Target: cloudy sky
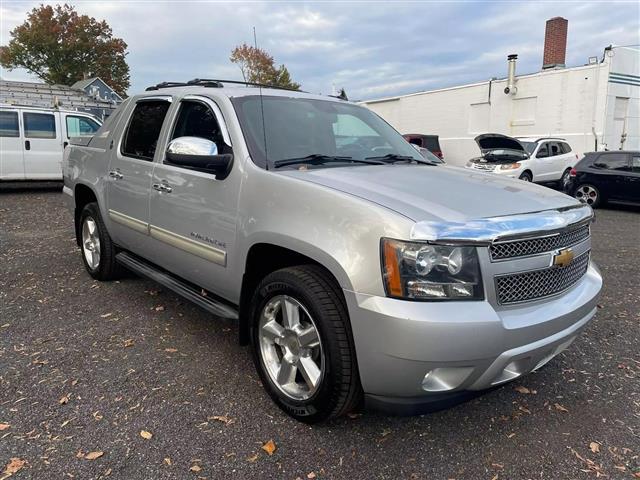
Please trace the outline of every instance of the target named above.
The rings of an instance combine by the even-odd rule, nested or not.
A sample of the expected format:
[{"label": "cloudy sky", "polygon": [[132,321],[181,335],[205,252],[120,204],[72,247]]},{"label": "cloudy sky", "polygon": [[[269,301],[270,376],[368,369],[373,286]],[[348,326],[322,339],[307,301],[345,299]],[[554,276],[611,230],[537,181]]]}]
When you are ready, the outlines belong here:
[{"label": "cloudy sky", "polygon": [[[483,80],[506,75],[506,54],[519,53],[518,73],[537,71],[541,66],[545,19],[561,15],[569,20],[567,64],[583,65],[589,56],[601,55],[605,45],[640,44],[640,3],[636,1],[623,2],[497,1],[483,3],[465,1],[420,1],[404,2],[389,0],[372,2],[214,2],[128,1],[72,2],[79,12],[107,20],[116,35],[128,42],[128,60],[131,70],[130,95],[161,81],[178,81],[199,77],[240,79],[240,71],[227,60],[234,46],[243,42],[253,43],[252,26],[256,26],[259,46],[269,51],[279,63],[286,64],[294,80],[302,84],[304,91],[331,93],[333,86],[344,87],[351,98],[369,99]],[[3,0],[0,6],[0,44],[8,43],[11,29],[23,22],[28,11],[41,2]],[[1,70],[0,75],[6,79],[33,79],[27,72]]]}]

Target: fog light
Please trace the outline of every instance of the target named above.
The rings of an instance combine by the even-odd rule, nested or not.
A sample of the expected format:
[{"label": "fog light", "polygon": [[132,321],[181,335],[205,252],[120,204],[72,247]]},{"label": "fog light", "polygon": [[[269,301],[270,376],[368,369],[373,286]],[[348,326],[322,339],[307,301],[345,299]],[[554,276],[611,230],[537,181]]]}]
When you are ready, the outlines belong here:
[{"label": "fog light", "polygon": [[443,392],[452,390],[458,387],[467,379],[474,369],[474,367],[449,367],[447,368],[437,368],[430,371],[426,374],[422,382],[422,389],[428,392]]}]

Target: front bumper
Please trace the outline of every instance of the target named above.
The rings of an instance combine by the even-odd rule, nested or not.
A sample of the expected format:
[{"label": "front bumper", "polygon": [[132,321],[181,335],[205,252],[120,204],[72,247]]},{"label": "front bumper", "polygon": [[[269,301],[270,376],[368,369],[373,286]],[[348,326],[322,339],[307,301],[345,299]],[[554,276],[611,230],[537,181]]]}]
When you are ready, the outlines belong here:
[{"label": "front bumper", "polygon": [[475,166],[468,166],[468,165],[464,168],[478,172],[491,173],[503,176],[510,178],[520,178],[521,173],[525,171],[525,167],[521,166],[520,168],[516,169],[505,170],[501,169],[498,164],[493,170],[488,170],[484,168],[479,168]]},{"label": "front bumper", "polygon": [[380,408],[416,413],[416,406],[446,403],[450,398],[467,396],[471,393],[492,388],[539,368],[570,345],[594,316],[602,283],[600,272],[592,262],[583,278],[569,290],[556,297],[507,307],[496,307],[488,301],[415,302],[367,295],[345,290],[345,295],[350,315],[361,381],[370,405]]}]

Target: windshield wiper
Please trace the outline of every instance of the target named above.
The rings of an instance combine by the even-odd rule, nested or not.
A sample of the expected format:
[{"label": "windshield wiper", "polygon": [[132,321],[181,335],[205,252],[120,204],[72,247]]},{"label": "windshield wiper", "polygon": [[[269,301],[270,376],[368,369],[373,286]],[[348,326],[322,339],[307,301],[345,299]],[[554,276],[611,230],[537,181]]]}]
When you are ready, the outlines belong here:
[{"label": "windshield wiper", "polygon": [[383,164],[379,161],[375,161],[375,159],[355,159],[349,156],[335,156],[319,154],[312,154],[305,157],[278,160],[274,162],[274,167],[277,168],[290,165],[299,164],[308,164],[319,165],[332,162],[349,163],[361,163],[375,165]]},{"label": "windshield wiper", "polygon": [[391,153],[382,156],[366,157],[365,160],[374,160],[381,161],[385,163],[394,163],[402,161],[413,161],[425,164],[434,165],[436,164],[425,159],[417,159],[412,156],[395,154]]}]

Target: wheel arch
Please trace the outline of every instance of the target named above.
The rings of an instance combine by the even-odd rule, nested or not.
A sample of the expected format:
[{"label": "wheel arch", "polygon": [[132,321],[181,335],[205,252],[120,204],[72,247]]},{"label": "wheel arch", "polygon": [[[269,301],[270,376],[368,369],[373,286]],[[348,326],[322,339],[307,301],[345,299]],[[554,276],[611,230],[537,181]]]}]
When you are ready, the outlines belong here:
[{"label": "wheel arch", "polygon": [[273,272],[280,269],[298,265],[316,265],[323,269],[336,283],[341,288],[350,288],[351,284],[345,271],[332,256],[311,245],[294,245],[280,240],[276,242],[270,241],[255,242],[248,250],[245,261],[239,304],[239,343],[246,346],[249,342],[249,331],[251,311],[251,300],[257,286],[264,277]]},{"label": "wheel arch", "polygon": [[80,224],[79,226],[80,215],[85,206],[89,203],[93,202],[97,202],[97,195],[93,189],[85,184],[79,183],[74,188],[74,201],[75,205],[74,212],[74,221],[76,241],[79,247],[81,243],[80,234]]}]

